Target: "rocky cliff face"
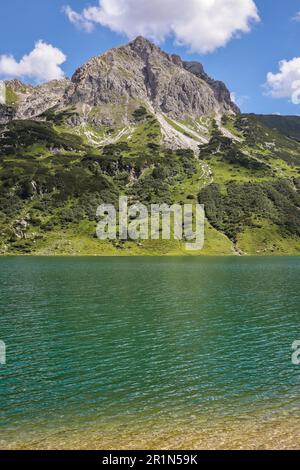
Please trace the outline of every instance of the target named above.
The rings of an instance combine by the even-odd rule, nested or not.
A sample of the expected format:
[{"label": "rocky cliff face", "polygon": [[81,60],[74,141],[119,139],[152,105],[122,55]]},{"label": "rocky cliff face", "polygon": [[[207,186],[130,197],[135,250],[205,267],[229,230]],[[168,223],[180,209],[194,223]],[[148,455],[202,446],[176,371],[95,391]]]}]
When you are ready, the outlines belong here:
[{"label": "rocky cliff face", "polygon": [[85,104],[93,108],[102,107],[99,114],[106,121],[113,117],[105,107],[109,104],[113,105],[116,113],[121,108],[125,120],[129,118],[131,108],[137,103],[144,104],[152,111],[165,114],[174,119],[183,120],[192,117],[196,118],[205,115],[221,114],[226,112],[233,113],[239,111],[230,99],[230,93],[222,82],[215,82],[206,75],[201,64],[196,64],[202,73],[197,73],[197,68],[187,65],[192,63],[185,63],[177,56],[165,54],[160,48],[140,36],[137,39],[125,46],[111,50],[99,57],[94,58],[74,73],[68,93],[67,104]]},{"label": "rocky cliff face", "polygon": [[225,106],[225,111],[230,110],[237,114],[240,112],[239,108],[233,103],[231,99],[231,95],[228,89],[225,84],[221,81],[217,81],[208,76],[205,72],[202,64],[198,62],[192,61],[187,61],[182,63],[185,69],[197,76],[203,80],[213,89],[216,100],[221,103]]},{"label": "rocky cliff face", "polygon": [[0,123],[4,124],[13,119],[34,119],[36,118],[46,111],[52,108],[60,103],[70,82],[69,80],[56,80],[37,86],[26,85],[17,80],[5,81],[7,92],[7,104],[0,107]]},{"label": "rocky cliff face", "polygon": [[16,119],[31,119],[38,115],[43,113],[47,110],[52,108],[58,104],[63,98],[66,90],[69,85],[69,80],[55,80],[36,87],[31,88],[26,94],[20,97],[20,101],[16,113]]},{"label": "rocky cliff face", "polygon": [[7,122],[12,116],[17,119],[35,119],[49,109],[61,111],[65,109],[73,109],[75,113],[70,124],[79,124],[88,120],[96,125],[119,123],[128,124],[132,118],[132,114],[137,107],[143,105],[151,112],[164,114],[173,119],[182,120],[208,115],[212,116],[227,113],[235,113],[239,111],[231,101],[229,92],[224,84],[213,80],[206,75],[201,64],[194,62],[183,62],[180,57],[167,54],[146,39],[139,37],[132,42],[94,58],[76,71],[71,80],[53,81],[36,87],[26,86],[16,81],[6,82],[16,96],[16,102],[0,108],[0,122]]}]

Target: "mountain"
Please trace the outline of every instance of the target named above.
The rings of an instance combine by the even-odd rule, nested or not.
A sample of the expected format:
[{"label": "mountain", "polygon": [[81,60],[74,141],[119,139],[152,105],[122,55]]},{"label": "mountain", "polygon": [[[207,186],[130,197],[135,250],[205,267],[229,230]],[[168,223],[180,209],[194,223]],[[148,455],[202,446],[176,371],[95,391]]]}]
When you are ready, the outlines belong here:
[{"label": "mountain", "polygon": [[209,77],[200,63],[183,61],[180,57],[168,54],[144,38],[139,37],[130,43],[92,59],[76,71],[72,78],[33,86],[14,80],[6,81],[6,105],[0,105],[0,254],[186,254],[184,244],[177,241],[101,242],[95,238],[96,208],[101,202],[116,203],[120,194],[126,194],[132,200],[148,204],[161,202],[168,203],[200,202],[205,204],[207,220],[205,246],[201,254],[300,254],[300,238],[300,165],[299,122],[297,117],[242,115],[230,98],[230,93],[224,84]]},{"label": "mountain", "polygon": [[15,96],[15,118],[20,119],[37,118],[48,109],[65,110],[71,107],[76,117],[70,123],[92,122],[97,125],[107,124],[111,125],[132,122],[132,114],[139,104],[143,103],[150,112],[163,113],[172,118],[178,119],[199,118],[200,116],[228,112],[238,112],[237,107],[230,101],[230,94],[224,84],[210,79],[205,73],[201,64],[184,62],[177,56],[166,54],[161,49],[142,37],[138,38],[127,45],[109,51],[99,57],[95,57],[76,71],[71,80],[54,81],[37,87],[27,87],[16,81],[8,82],[7,86]]}]

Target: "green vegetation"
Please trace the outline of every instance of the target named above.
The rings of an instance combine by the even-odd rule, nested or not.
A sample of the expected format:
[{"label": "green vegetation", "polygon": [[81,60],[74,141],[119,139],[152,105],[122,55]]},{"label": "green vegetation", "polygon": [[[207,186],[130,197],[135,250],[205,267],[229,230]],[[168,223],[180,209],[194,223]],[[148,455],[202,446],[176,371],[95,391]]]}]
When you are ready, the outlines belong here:
[{"label": "green vegetation", "polygon": [[268,127],[276,130],[286,136],[290,138],[295,140],[300,141],[300,116],[292,116],[270,115],[256,115],[256,118],[259,122]]},{"label": "green vegetation", "polygon": [[12,107],[16,105],[18,100],[18,98],[15,92],[8,86],[6,86],[6,103],[8,106],[12,106]]},{"label": "green vegetation", "polygon": [[49,149],[58,149],[74,151],[84,150],[84,145],[80,137],[70,133],[60,133],[56,132],[52,123],[28,121],[12,121],[5,127],[0,130],[1,143],[0,150],[0,156],[13,155],[22,156],[24,149],[36,144],[40,144]]},{"label": "green vegetation", "polygon": [[237,241],[238,234],[242,232],[247,228],[260,228],[261,221],[267,221],[277,225],[282,235],[293,236],[300,237],[300,212],[297,207],[300,207],[300,195],[294,191],[288,182],[284,180],[276,180],[273,182],[268,182],[239,184],[235,182],[229,182],[226,186],[226,194],[221,193],[218,185],[212,184],[201,191],[199,197],[200,202],[205,205],[207,217],[213,227],[227,235],[233,242]]},{"label": "green vegetation", "polygon": [[146,119],[148,115],[146,108],[144,106],[140,106],[140,107],[136,109],[133,113],[133,116],[136,121],[140,121]]},{"label": "green vegetation", "polygon": [[[223,117],[222,125],[238,140],[223,137],[215,121],[210,128],[211,138],[208,144],[199,146],[199,156],[189,149],[177,150],[166,149],[161,144],[161,130],[158,121],[142,106],[132,109],[134,123],[127,128],[95,127],[91,126],[69,127],[66,122],[76,114],[75,110],[60,112],[53,109],[43,114],[44,121],[14,121],[0,127],[0,254],[47,254],[150,255],[215,254],[230,255],[235,253],[260,254],[300,254],[300,143],[265,125],[259,117],[252,115]],[[149,205],[153,203],[192,203],[198,200],[205,205],[207,220],[204,250],[199,253],[186,253],[184,244],[177,241],[113,242],[100,242],[95,236],[97,206],[103,202],[117,204],[120,194],[129,196],[131,202],[139,201]],[[182,133],[187,132],[169,119],[170,124]]]},{"label": "green vegetation", "polygon": [[46,121],[51,122],[57,125],[64,125],[67,121],[69,119],[78,116],[77,112],[76,111],[72,109],[61,111],[56,111],[56,108],[52,108],[42,113],[40,117],[43,119],[46,119]]},{"label": "green vegetation", "polygon": [[194,135],[179,124],[178,124],[171,119],[167,116],[165,114],[164,118],[168,124],[172,127],[178,132],[189,138],[194,139],[195,139],[195,135]]}]

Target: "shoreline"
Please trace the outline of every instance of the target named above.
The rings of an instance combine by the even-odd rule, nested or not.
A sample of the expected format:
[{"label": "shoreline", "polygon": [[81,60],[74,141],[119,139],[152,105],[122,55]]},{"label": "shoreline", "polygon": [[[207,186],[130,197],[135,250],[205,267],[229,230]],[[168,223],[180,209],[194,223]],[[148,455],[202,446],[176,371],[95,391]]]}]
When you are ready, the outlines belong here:
[{"label": "shoreline", "polygon": [[127,253],[119,254],[103,253],[99,254],[83,253],[76,254],[64,253],[55,254],[55,253],[48,254],[38,253],[29,254],[23,253],[18,253],[0,254],[0,259],[9,258],[58,258],[62,257],[67,258],[131,258],[177,258],[226,258],[241,258],[245,259],[256,258],[300,258],[300,252],[298,253],[286,253],[276,254],[272,253],[268,254],[245,254],[241,255],[235,254],[219,254],[215,253],[207,254],[178,254],[174,253],[166,254],[155,254],[151,253],[147,254],[144,253],[140,254],[133,254]]},{"label": "shoreline", "polygon": [[240,418],[236,420],[230,419],[220,422],[215,425],[205,423],[206,430],[202,425],[189,427],[186,424],[178,429],[173,421],[173,428],[161,428],[154,425],[153,429],[138,429],[134,426],[122,431],[123,425],[119,425],[118,429],[112,429],[108,432],[96,428],[87,430],[85,428],[74,431],[65,429],[56,431],[54,435],[48,436],[44,435],[39,437],[32,435],[31,439],[17,440],[12,444],[0,439],[0,450],[7,450],[300,450],[300,424],[297,418],[280,418],[265,420],[261,416],[261,420]]}]

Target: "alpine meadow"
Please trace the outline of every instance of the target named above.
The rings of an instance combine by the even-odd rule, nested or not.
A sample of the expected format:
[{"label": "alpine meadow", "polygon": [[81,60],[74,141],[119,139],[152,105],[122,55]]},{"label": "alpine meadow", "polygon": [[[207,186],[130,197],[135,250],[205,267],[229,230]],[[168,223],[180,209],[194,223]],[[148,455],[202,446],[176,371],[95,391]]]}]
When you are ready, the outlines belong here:
[{"label": "alpine meadow", "polygon": [[102,203],[117,203],[119,195],[126,195],[131,202],[139,201],[146,204],[198,202],[204,204],[206,213],[205,243],[202,255],[296,255],[300,253],[300,176],[300,118],[241,114],[223,83],[209,78],[200,63],[182,61],[178,56],[166,54],[148,40],[138,36],[133,42],[94,58],[76,71],[71,80],[52,81],[38,86],[26,85],[16,80],[6,81],[7,103],[0,105],[0,221],[2,254],[67,255],[173,255],[186,254],[184,244],[178,241],[110,242],[98,241],[95,235],[97,206]]}]

